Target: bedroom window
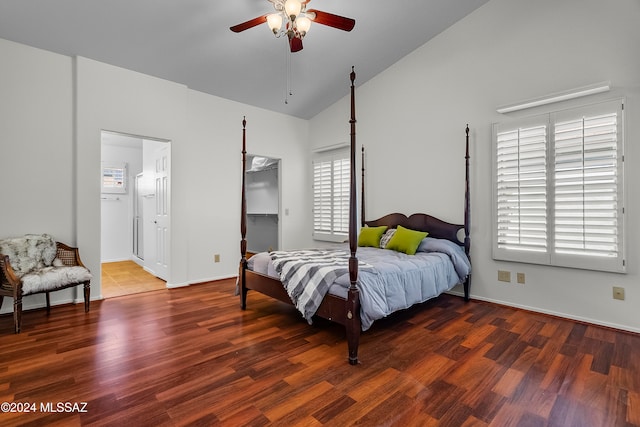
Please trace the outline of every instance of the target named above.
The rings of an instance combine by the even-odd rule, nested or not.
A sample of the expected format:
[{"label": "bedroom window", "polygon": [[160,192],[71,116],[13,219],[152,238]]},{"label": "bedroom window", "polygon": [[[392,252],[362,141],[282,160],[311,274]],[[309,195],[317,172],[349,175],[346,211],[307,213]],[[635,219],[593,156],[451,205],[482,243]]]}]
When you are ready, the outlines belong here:
[{"label": "bedroom window", "polygon": [[315,153],[313,157],[313,239],[318,240],[341,242],[348,236],[349,220],[349,197],[350,167],[349,152],[348,148],[339,148]]},{"label": "bedroom window", "polygon": [[625,273],[624,241],[623,154],[623,101],[612,101],[494,125],[494,202],[493,259]]}]

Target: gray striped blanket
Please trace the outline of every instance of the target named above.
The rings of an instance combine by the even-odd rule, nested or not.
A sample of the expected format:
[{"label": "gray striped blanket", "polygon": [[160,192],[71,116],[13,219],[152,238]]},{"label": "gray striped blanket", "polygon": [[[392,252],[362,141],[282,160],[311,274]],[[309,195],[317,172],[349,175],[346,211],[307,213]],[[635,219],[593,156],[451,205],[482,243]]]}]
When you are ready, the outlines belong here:
[{"label": "gray striped blanket", "polygon": [[[311,324],[311,320],[329,289],[332,283],[339,277],[348,273],[348,266],[349,252],[342,250],[332,250],[312,249],[310,250],[284,251],[274,251],[270,253],[274,267],[294,304],[306,320]],[[359,269],[368,269],[373,268],[367,264],[359,262]]]}]

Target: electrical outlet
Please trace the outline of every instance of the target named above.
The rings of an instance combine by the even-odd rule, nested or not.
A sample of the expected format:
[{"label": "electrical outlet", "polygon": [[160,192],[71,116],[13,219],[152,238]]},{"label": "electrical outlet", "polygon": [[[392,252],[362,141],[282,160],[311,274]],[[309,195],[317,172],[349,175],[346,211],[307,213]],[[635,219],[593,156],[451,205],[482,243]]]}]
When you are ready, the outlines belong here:
[{"label": "electrical outlet", "polygon": [[525,284],[525,273],[522,273],[518,272],[516,277],[518,285],[519,284]]},{"label": "electrical outlet", "polygon": [[507,282],[511,282],[511,275],[510,271],[508,271],[498,270],[498,281]]},{"label": "electrical outlet", "polygon": [[220,262],[220,254],[214,254],[214,262],[216,263]]},{"label": "electrical outlet", "polygon": [[613,289],[613,299],[622,300],[626,299],[625,298],[625,289],[622,287],[618,287],[614,286]]}]

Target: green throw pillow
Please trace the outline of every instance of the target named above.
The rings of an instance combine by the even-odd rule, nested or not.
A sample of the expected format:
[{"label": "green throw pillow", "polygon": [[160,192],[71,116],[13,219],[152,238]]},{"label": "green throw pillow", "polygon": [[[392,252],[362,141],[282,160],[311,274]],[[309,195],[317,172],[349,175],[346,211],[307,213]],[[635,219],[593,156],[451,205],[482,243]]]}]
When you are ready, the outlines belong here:
[{"label": "green throw pillow", "polygon": [[390,249],[410,255],[414,255],[420,243],[428,234],[427,232],[422,232],[413,230],[398,226],[396,232],[388,243],[385,249]]},{"label": "green throw pillow", "polygon": [[376,227],[365,227],[361,228],[360,233],[358,239],[358,246],[379,247],[380,240],[387,228],[387,226],[380,226]]}]

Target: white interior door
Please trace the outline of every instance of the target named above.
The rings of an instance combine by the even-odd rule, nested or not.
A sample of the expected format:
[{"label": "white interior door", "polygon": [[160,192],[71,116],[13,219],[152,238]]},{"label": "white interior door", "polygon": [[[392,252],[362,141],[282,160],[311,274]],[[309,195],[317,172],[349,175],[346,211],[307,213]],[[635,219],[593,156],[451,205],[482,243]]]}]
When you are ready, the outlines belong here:
[{"label": "white interior door", "polygon": [[154,274],[158,277],[164,280],[168,280],[168,275],[170,239],[170,152],[168,143],[156,143],[154,147],[155,174],[154,178],[155,194],[154,226],[155,242],[155,258],[153,268]]}]

